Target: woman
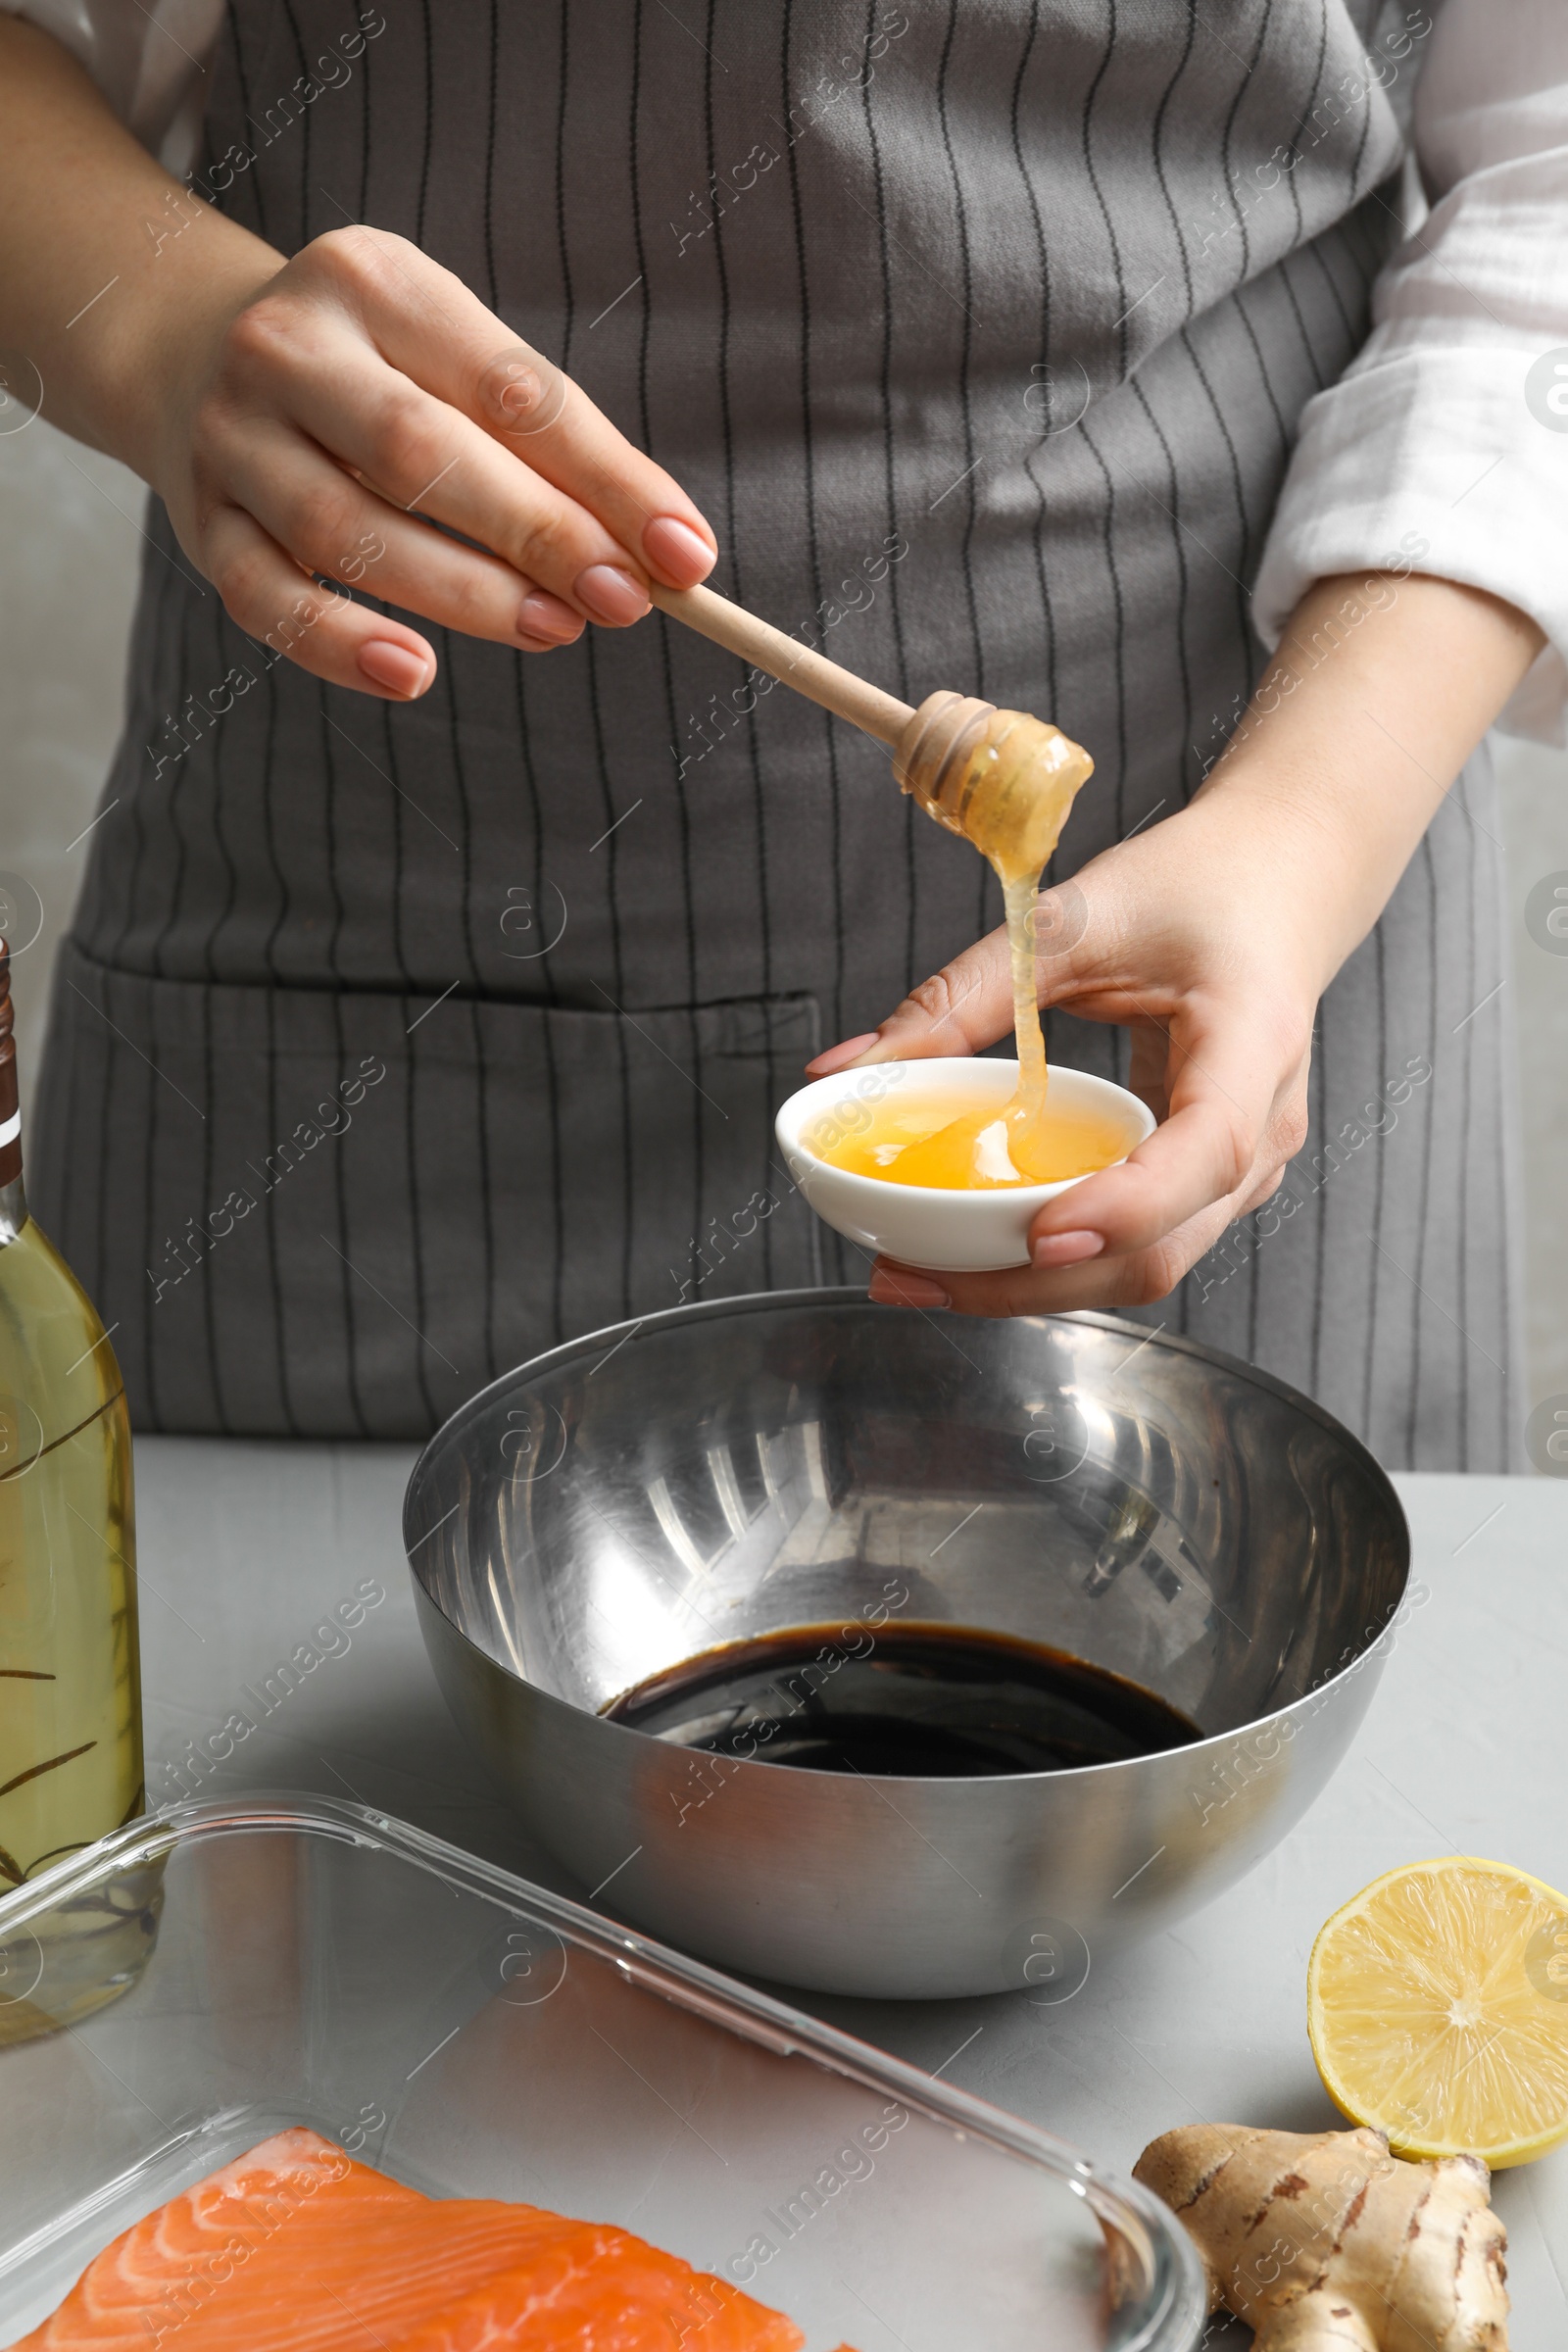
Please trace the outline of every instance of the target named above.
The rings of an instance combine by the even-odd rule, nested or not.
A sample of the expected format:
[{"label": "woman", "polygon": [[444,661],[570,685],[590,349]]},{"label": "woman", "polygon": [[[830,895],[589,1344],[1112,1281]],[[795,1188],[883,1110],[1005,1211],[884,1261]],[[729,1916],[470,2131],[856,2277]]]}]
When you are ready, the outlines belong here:
[{"label": "woman", "polygon": [[[1165,1117],[1146,1148],[1041,1212],[1027,1273],[946,1282],[879,1267],[871,1295],[984,1314],[1109,1303],[1247,1354],[1315,1393],[1391,1462],[1497,1467],[1516,1451],[1496,815],[1480,738],[1494,717],[1548,730],[1561,707],[1568,598],[1539,533],[1563,514],[1563,446],[1525,376],[1567,329],[1562,256],[1563,21],[1546,0],[1396,15],[1364,0],[1250,0],[1185,12],[1011,0],[992,9],[789,4],[351,7],[345,0],[186,0],[155,24],[119,0],[26,0],[0,44],[0,335],[37,366],[48,415],[133,465],[155,488],[125,729],[56,992],[39,1147],[44,1214],[106,1312],[143,1427],[416,1435],[495,1371],[567,1334],[704,1295],[866,1275],[807,1214],[770,1150],[770,1111],[807,1066],[980,1048],[1007,1032],[994,887],[976,860],[897,798],[878,750],[647,611],[647,584],[704,577],[915,701],[940,684],[1050,715],[1097,758],[1060,857],[1041,970],[1054,1058],[1126,1073]],[[1433,218],[1398,257],[1402,130],[1411,95]],[[152,161],[50,25],[146,141],[199,113],[201,144],[187,186]]]}]

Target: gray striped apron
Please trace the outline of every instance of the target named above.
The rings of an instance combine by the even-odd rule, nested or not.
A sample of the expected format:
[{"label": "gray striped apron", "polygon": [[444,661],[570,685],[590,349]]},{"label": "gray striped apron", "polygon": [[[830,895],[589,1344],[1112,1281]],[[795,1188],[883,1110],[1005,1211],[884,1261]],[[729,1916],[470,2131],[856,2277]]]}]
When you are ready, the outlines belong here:
[{"label": "gray striped apron", "polygon": [[[284,251],[360,219],[414,238],[565,368],[698,498],[719,534],[718,586],[912,701],[943,685],[1049,715],[1095,753],[1058,874],[1188,798],[1256,677],[1248,593],[1298,414],[1364,339],[1370,282],[1396,237],[1396,109],[1419,58],[1380,33],[1375,0],[907,1],[655,0],[235,0],[213,75],[202,187]],[[864,1263],[809,1218],[776,1163],[769,1119],[815,1049],[873,1022],[1000,914],[989,873],[894,792],[880,751],[784,691],[756,696],[735,661],[657,617],[539,660],[434,632],[443,668],[426,701],[396,709],[321,685],[244,638],[179,553],[156,503],[130,665],[129,713],[56,991],[34,1165],[41,1213],[99,1302],[143,1429],[419,1436],[489,1376],[564,1336],[697,1296],[862,1278]],[[1321,1397],[1393,1464],[1500,1465],[1512,1423],[1498,1004],[1499,889],[1492,785],[1479,765],[1442,812],[1382,922],[1323,1004],[1312,1077],[1313,1133],[1280,1204],[1244,1224],[1150,1318],[1250,1357]],[[1106,1028],[1054,1016],[1052,1056],[1115,1075],[1126,1041]]]}]

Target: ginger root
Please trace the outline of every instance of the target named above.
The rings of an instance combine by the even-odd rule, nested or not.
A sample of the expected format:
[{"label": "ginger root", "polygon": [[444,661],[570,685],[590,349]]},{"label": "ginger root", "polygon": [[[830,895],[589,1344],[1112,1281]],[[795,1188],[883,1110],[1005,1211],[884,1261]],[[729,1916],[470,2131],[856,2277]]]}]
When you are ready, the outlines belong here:
[{"label": "ginger root", "polygon": [[1148,2145],[1134,2169],[1135,2177],[1176,2212],[1198,2246],[1208,2276],[1211,2311],[1223,2307],[1254,2327],[1254,2352],[1507,2352],[1504,2226],[1490,2209],[1490,2174],[1481,2159],[1461,2155],[1429,2164],[1392,2158],[1383,2134],[1369,2129],[1308,2135],[1204,2124],[1169,2132]]}]

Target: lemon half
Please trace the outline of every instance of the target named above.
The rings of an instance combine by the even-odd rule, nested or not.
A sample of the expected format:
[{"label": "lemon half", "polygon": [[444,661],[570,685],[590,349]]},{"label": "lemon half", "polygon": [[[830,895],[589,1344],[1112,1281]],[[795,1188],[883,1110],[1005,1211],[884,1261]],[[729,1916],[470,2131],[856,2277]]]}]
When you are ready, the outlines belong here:
[{"label": "lemon half", "polygon": [[1393,2152],[1415,2160],[1472,2153],[1495,2170],[1533,2160],[1568,2137],[1568,1897],[1513,1867],[1470,1856],[1417,1862],[1378,1878],[1329,1920],[1316,1938],[1307,1969],[1308,2028],[1314,2057],[1328,2093],[1347,2118],[1386,2132]]}]

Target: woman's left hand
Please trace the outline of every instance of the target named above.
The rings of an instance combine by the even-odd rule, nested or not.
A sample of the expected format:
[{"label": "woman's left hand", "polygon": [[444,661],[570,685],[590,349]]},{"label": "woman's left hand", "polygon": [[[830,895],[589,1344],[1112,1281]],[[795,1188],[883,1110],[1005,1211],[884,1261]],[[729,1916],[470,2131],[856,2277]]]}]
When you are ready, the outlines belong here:
[{"label": "woman's left hand", "polygon": [[[1103,854],[1042,905],[1067,946],[1049,956],[1051,923],[1036,929],[1041,1004],[1126,1027],[1132,1039],[1130,1083],[1162,1123],[1123,1163],[1092,1175],[1044,1205],[1030,1226],[1030,1266],[997,1273],[931,1275],[878,1260],[872,1298],[991,1315],[1147,1304],[1165,1297],[1232,1220],[1266,1201],[1307,1135],[1306,1083],[1316,1003],[1341,964],[1371,929],[1454,776],[1542,647],[1542,631],[1521,612],[1477,589],[1420,574],[1320,580],[1305,596],[1226,754],[1186,809]],[[1012,1009],[1005,937],[1000,930],[955,958],[870,1034],[839,1045],[808,1065],[813,1077],[880,1061],[972,1053],[1009,1033]]]},{"label": "woman's left hand", "polygon": [[[1082,934],[1056,956],[1037,959],[1043,1004],[1128,1028],[1132,1043],[1130,1084],[1162,1123],[1124,1162],[1086,1179],[1042,1207],[1030,1228],[1031,1265],[997,1273],[932,1275],[879,1260],[869,1288],[872,1298],[988,1316],[1147,1303],[1164,1297],[1233,1219],[1267,1200],[1306,1135],[1306,1083],[1313,1017],[1321,979],[1309,938],[1292,939],[1288,909],[1306,896],[1292,884],[1286,841],[1250,885],[1236,886],[1237,845],[1200,804],[1099,858],[1064,890],[1043,899],[1037,935],[1044,946],[1054,927]],[[1009,1033],[1012,1013],[1006,934],[1001,929],[967,950],[902,1004],[870,1042],[854,1040],[810,1064],[812,1076],[886,1060],[973,1053]]]}]

